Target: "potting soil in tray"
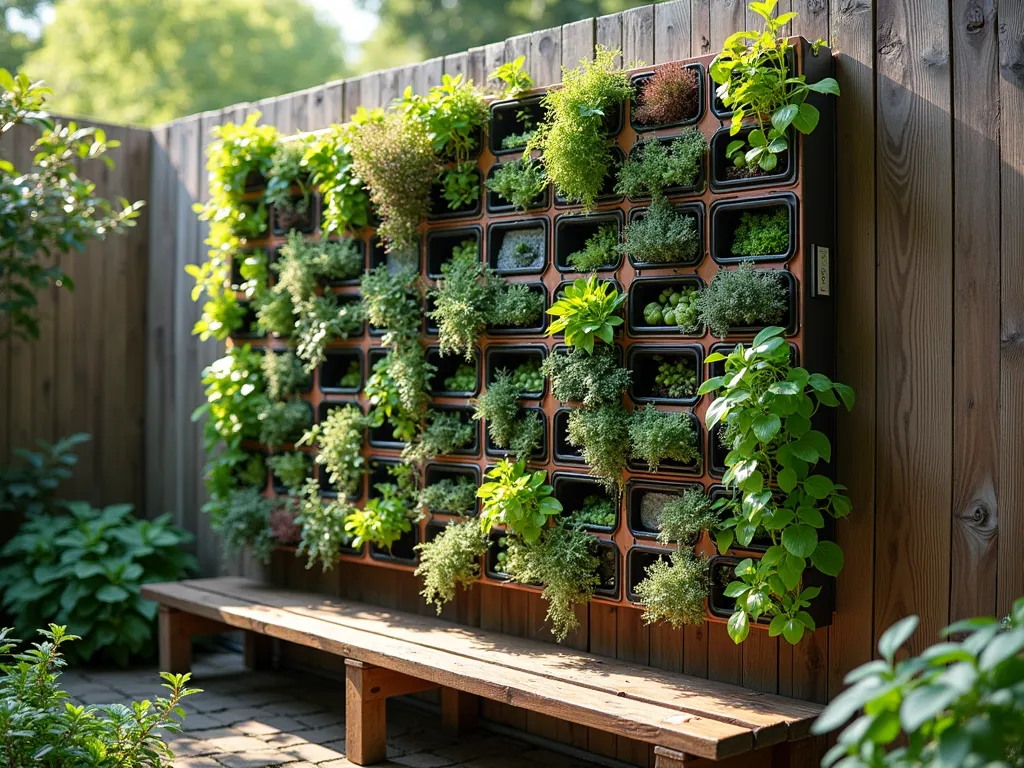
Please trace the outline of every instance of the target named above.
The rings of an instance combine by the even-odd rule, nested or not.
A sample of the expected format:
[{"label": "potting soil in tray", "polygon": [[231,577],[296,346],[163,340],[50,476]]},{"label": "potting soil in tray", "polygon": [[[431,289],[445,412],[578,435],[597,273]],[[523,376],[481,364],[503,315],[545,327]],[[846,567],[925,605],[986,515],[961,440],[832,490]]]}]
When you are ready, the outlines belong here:
[{"label": "potting soil in tray", "polygon": [[[497,260],[497,269],[502,270],[511,270],[531,268],[536,268],[543,265],[546,257],[545,248],[545,233],[542,227],[510,231],[506,233],[502,241]],[[533,260],[524,264],[515,253],[516,249],[522,243],[526,244],[535,253]]]}]

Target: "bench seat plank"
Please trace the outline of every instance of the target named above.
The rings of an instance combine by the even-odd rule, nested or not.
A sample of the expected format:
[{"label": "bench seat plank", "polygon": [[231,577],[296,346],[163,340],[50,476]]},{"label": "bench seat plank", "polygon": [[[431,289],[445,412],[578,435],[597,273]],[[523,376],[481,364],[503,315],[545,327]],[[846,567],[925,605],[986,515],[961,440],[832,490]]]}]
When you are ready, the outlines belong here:
[{"label": "bench seat plank", "polygon": [[238,597],[365,631],[484,661],[632,699],[750,728],[759,747],[805,738],[822,708],[818,705],[754,691],[735,686],[664,671],[493,632],[471,628],[438,619],[383,609],[357,602],[272,588],[239,578],[192,580],[189,585],[230,598]]},{"label": "bench seat plank", "polygon": [[142,587],[145,598],[234,627],[252,631],[401,672],[417,678],[515,706],[583,724],[620,735],[707,758],[720,759],[747,752],[755,747],[751,729],[611,694],[439,650],[296,613],[238,596],[228,596],[203,589],[202,582],[153,584]]}]

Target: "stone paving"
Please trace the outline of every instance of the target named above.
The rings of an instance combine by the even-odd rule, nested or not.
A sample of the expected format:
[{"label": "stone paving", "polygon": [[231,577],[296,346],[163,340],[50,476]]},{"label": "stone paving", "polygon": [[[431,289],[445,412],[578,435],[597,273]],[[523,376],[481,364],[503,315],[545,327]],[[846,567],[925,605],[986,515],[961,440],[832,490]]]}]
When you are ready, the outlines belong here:
[{"label": "stone paving", "polygon": [[[240,654],[221,653],[198,658],[194,666],[192,683],[204,691],[185,700],[186,717],[183,734],[173,735],[170,743],[176,755],[175,768],[262,768],[269,766],[340,768],[355,765],[345,758],[344,684],[336,680],[290,671],[247,672],[242,666]],[[388,760],[378,765],[393,768],[584,768],[598,764],[485,730],[457,739],[440,733],[440,716],[397,699],[388,703]],[[164,692],[155,669],[119,671],[67,671],[61,679],[66,689],[80,704],[105,704],[150,698]]]}]

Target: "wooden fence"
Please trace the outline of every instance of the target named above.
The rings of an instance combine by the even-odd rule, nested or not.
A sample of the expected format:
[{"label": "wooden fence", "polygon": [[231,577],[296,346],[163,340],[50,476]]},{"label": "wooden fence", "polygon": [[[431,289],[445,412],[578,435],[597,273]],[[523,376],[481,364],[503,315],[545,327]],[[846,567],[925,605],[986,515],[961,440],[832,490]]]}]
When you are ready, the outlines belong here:
[{"label": "wooden fence", "polygon": [[[847,566],[838,581],[836,621],[794,649],[759,632],[735,648],[720,625],[689,629],[683,634],[642,626],[635,610],[591,610],[586,643],[592,651],[817,701],[836,695],[846,670],[872,657],[875,639],[894,620],[914,612],[923,618],[913,646],[922,649],[945,623],[971,614],[1004,612],[1024,590],[1024,223],[1024,91],[1024,6],[1009,0],[784,0],[779,4],[800,12],[791,32],[829,40],[839,55],[838,222],[837,264],[839,379],[857,389],[858,408],[840,421],[837,455],[839,478],[849,487],[856,512],[837,527]],[[321,128],[351,115],[358,106],[383,106],[410,84],[420,93],[446,73],[463,73],[479,82],[500,63],[524,54],[539,85],[559,81],[559,64],[572,66],[599,44],[623,47],[625,57],[653,63],[713,52],[733,30],[756,24],[741,0],[675,0],[521,36],[461,53],[229,109],[184,118],[154,130],[150,192],[148,293],[136,291],[140,236],[99,246],[118,255],[75,273],[80,290],[65,299],[37,348],[14,343],[0,350],[0,424],[12,444],[34,435],[88,429],[99,436],[86,463],[88,476],[127,486],[117,492],[128,498],[138,491],[137,463],[144,454],[146,508],[174,510],[178,521],[199,533],[198,551],[208,573],[219,569],[218,545],[198,509],[203,501],[201,434],[188,415],[203,400],[199,370],[218,355],[217,344],[198,342],[188,331],[198,314],[183,267],[203,259],[205,230],[190,207],[205,196],[204,150],[212,127],[257,111],[284,132]],[[141,355],[146,354],[145,452],[141,451],[132,405],[141,395]],[[510,633],[529,634],[534,627],[509,603],[498,626]],[[628,742],[588,745],[642,763]],[[146,339],[135,324],[146,313]]]}]

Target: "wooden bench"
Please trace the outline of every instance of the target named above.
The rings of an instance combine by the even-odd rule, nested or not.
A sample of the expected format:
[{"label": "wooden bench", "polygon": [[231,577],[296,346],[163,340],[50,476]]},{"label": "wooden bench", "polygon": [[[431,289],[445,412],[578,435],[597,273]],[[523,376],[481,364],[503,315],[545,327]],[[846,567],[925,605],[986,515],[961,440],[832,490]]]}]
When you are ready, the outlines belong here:
[{"label": "wooden bench", "polygon": [[255,669],[271,662],[271,637],[322,650],[345,658],[347,758],[356,765],[367,765],[385,759],[385,703],[389,697],[435,688],[441,689],[442,720],[446,729],[459,732],[474,728],[482,697],[655,745],[656,768],[696,768],[706,762],[738,757],[735,766],[790,766],[789,745],[809,736],[809,727],[822,709],[816,705],[615,660],[413,614],[387,610],[361,603],[269,587],[241,578],[220,578],[144,585],[142,595],[159,603],[160,666],[164,671],[185,672],[191,667],[191,640],[193,636],[244,629],[246,664]]}]

